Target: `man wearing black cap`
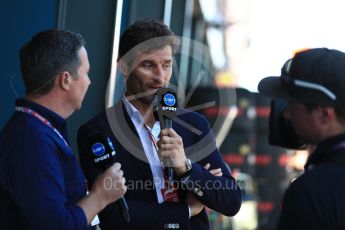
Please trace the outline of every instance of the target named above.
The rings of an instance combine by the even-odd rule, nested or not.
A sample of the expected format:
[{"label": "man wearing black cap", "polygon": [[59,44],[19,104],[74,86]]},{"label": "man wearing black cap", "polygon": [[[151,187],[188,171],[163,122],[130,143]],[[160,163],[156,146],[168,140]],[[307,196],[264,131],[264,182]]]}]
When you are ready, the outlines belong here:
[{"label": "man wearing black cap", "polygon": [[263,95],[287,100],[288,104],[284,112],[284,117],[289,120],[298,136],[306,143],[316,145],[315,149],[311,154],[305,166],[305,173],[291,183],[283,199],[282,209],[278,229],[345,229],[345,119],[345,53],[324,48],[317,48],[299,52],[291,59],[286,62],[282,68],[281,77],[267,77],[260,82],[258,88]]}]

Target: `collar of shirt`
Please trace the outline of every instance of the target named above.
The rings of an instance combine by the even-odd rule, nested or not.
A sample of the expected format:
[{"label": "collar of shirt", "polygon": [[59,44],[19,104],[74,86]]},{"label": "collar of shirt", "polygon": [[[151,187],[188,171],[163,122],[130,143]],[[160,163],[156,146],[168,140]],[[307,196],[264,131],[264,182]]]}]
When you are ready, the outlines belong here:
[{"label": "collar of shirt", "polygon": [[131,119],[135,119],[136,122],[140,124],[144,124],[144,120],[140,113],[129,101],[126,97],[123,97],[122,101],[123,101],[125,108],[127,112]]},{"label": "collar of shirt", "polygon": [[[123,97],[122,101],[123,101],[125,108],[131,119],[136,121],[135,126],[140,125],[144,125],[144,120],[142,116],[138,110],[132,105],[126,97]],[[151,128],[147,126],[146,126],[148,129],[157,140],[159,135],[161,128],[158,120],[153,124],[155,125]]]},{"label": "collar of shirt", "polygon": [[23,107],[28,108],[36,112],[46,119],[57,129],[58,129],[61,134],[66,138],[66,120],[62,117],[56,113],[49,109],[32,101],[25,99],[21,98],[16,100],[15,105],[19,107]]},{"label": "collar of shirt", "polygon": [[313,153],[311,153],[304,167],[306,169],[308,169],[310,165],[315,165],[321,162],[326,161],[327,161],[328,158],[332,157],[332,149],[337,145],[344,141],[345,141],[345,133],[343,133],[326,139],[321,142],[317,145],[317,147]]}]

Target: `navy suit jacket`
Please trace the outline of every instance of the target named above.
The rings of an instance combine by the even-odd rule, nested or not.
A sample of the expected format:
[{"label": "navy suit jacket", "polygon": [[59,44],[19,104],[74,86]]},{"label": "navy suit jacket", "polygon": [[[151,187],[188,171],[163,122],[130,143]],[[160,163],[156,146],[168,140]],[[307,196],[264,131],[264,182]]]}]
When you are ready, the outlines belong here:
[{"label": "navy suit jacket", "polygon": [[[95,167],[91,153],[87,148],[87,140],[89,135],[95,132],[101,132],[111,138],[116,151],[115,162],[121,163],[127,187],[125,198],[127,202],[131,219],[130,224],[125,224],[115,202],[109,205],[99,214],[102,229],[167,229],[171,228],[188,229],[211,229],[205,209],[197,215],[189,218],[188,204],[184,201],[188,190],[206,206],[228,216],[234,216],[240,208],[242,198],[240,189],[231,175],[228,167],[221,157],[215,144],[215,139],[209,127],[209,123],[202,115],[185,110],[179,109],[173,123],[173,128],[182,138],[186,154],[192,161],[192,171],[188,180],[180,183],[179,190],[180,201],[176,203],[170,202],[158,203],[154,185],[152,173],[142,146],[135,128],[121,101],[89,121],[80,127],[78,131],[78,141],[80,162],[88,180],[89,189],[97,176],[101,171]],[[223,177],[215,177],[202,166],[208,163],[212,165],[210,169],[221,168],[223,173]]]}]

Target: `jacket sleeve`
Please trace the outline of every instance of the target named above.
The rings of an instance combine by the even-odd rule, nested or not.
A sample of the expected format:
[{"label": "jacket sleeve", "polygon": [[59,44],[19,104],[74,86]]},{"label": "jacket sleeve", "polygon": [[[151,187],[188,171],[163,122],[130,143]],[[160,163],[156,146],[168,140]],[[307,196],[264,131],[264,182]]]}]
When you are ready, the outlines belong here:
[{"label": "jacket sleeve", "polygon": [[[182,179],[181,182],[184,188],[189,191],[206,206],[227,216],[233,216],[240,210],[242,199],[241,190],[235,180],[231,175],[229,167],[224,162],[216,146],[214,135],[210,129],[209,124],[203,116],[199,116],[199,120],[193,125],[200,130],[202,134],[198,136],[198,138],[192,146],[186,148],[186,155],[192,159],[200,159],[192,164],[192,169],[191,174],[187,177]],[[217,168],[221,168],[223,175],[220,177],[212,175],[209,171],[209,170]],[[204,167],[208,162],[211,168],[207,171]]]},{"label": "jacket sleeve", "polygon": [[88,229],[86,218],[82,209],[78,206],[72,203],[68,202],[66,191],[66,187],[64,169],[61,163],[61,158],[70,157],[75,157],[71,151],[69,156],[60,152],[53,140],[43,135],[35,135],[28,132],[20,134],[26,139],[25,143],[20,143],[13,147],[14,154],[8,159],[8,191],[12,198],[26,217],[27,225],[34,229]]}]

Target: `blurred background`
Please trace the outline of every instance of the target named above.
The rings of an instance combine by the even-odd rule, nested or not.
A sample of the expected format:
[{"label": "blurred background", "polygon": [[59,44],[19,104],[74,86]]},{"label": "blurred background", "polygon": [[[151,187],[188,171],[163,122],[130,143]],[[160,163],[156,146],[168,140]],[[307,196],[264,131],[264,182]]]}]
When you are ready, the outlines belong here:
[{"label": "blurred background", "polygon": [[268,143],[268,120],[270,112],[270,100],[257,94],[257,85],[261,78],[271,75],[275,76],[279,75],[282,64],[298,50],[307,48],[322,47],[334,48],[345,51],[345,35],[342,24],[345,20],[344,1],[339,0],[172,0],[2,0],[0,4],[0,20],[2,31],[0,35],[2,72],[0,80],[0,97],[1,105],[0,128],[2,128],[14,110],[14,100],[25,95],[20,73],[18,53],[21,46],[39,31],[50,28],[58,28],[80,33],[85,37],[91,68],[90,76],[92,83],[84,101],[82,109],[73,114],[68,121],[69,137],[72,146],[76,153],[76,132],[80,125],[114,103],[121,97],[125,84],[118,75],[116,65],[118,38],[122,31],[135,21],[142,18],[155,18],[163,21],[170,26],[177,36],[183,37],[181,49],[176,56],[176,68],[172,80],[185,107],[196,106],[209,120],[217,138],[217,143],[225,160],[243,189],[244,202],[240,211],[234,218],[228,218],[208,209],[212,229],[273,229],[279,216],[280,202],[287,185],[303,168],[308,152],[298,151],[272,146]]}]

